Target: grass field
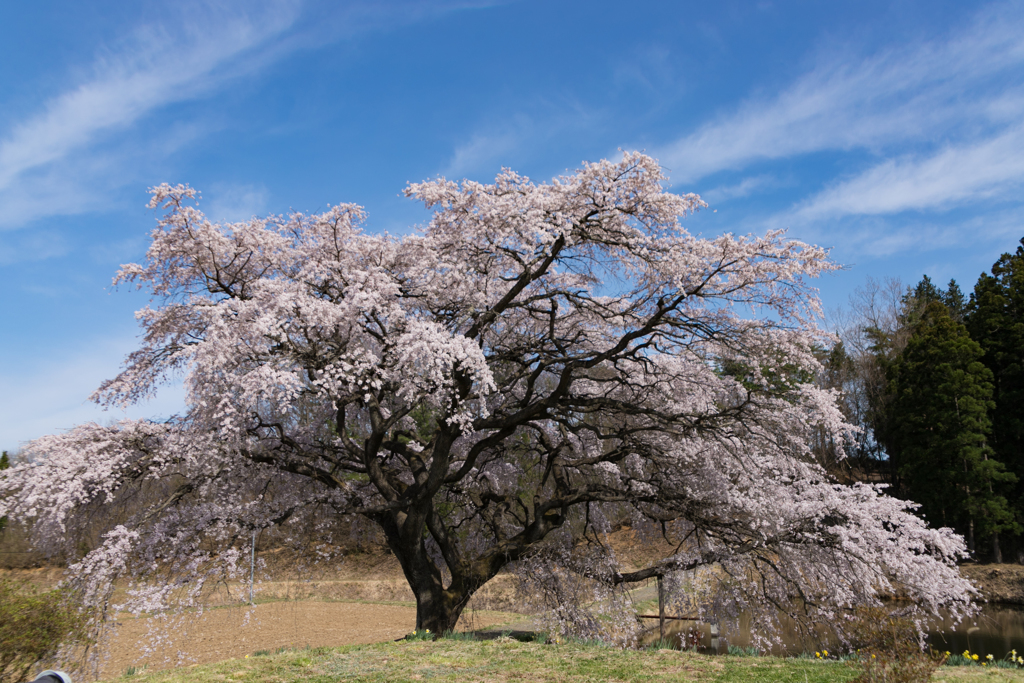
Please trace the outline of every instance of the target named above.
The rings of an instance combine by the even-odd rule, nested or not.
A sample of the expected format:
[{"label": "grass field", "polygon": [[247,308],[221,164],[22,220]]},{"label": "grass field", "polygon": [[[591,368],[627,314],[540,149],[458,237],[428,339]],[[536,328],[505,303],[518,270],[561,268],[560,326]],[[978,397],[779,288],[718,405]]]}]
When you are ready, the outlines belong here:
[{"label": "grass field", "polygon": [[[435,641],[403,641],[337,648],[322,648],[258,654],[219,663],[158,672],[138,671],[113,680],[136,683],[222,683],[234,681],[256,683],[292,683],[426,681],[469,683],[479,681],[509,682],[513,681],[586,683],[602,681],[641,682],[681,681],[830,683],[850,681],[859,674],[855,667],[841,662],[757,657],[713,656],[666,650],[625,650],[580,643],[545,644],[521,642],[508,638],[485,641],[443,640]],[[933,681],[1024,681],[1024,672],[976,667],[941,667]]]}]

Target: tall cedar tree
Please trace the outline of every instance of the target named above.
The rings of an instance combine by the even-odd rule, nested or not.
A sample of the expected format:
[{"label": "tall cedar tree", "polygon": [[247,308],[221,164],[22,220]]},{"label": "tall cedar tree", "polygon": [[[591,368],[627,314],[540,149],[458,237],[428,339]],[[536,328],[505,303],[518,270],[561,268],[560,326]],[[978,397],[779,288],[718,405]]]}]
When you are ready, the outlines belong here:
[{"label": "tall cedar tree", "polygon": [[951,279],[947,288],[946,292],[942,295],[941,300],[945,305],[953,320],[957,322],[965,322],[967,307],[967,302],[955,279]]},{"label": "tall cedar tree", "polygon": [[891,418],[892,424],[887,449],[900,478],[905,496],[921,504],[921,511],[934,526],[952,526],[967,536],[969,547],[974,550],[975,537],[992,539],[996,561],[1001,561],[999,532],[1019,533],[1013,512],[1001,491],[1018,479],[994,458],[994,451],[986,442],[991,427],[987,412],[992,409],[992,374],[980,360],[983,352],[979,344],[971,339],[964,325],[953,320],[939,296],[935,296],[923,309],[907,346],[888,372],[893,400]]},{"label": "tall cedar tree", "polygon": [[901,469],[898,456],[894,457],[890,445],[898,438],[902,427],[895,415],[895,389],[892,378],[901,359],[913,330],[920,324],[924,310],[932,302],[945,302],[945,293],[934,285],[926,274],[913,290],[909,288],[900,299],[887,325],[869,324],[862,329],[867,343],[866,349],[869,357],[861,369],[867,403],[862,422],[867,425],[872,438],[865,442],[884,452],[884,458],[888,461],[890,493],[903,498],[912,498],[902,479]]},{"label": "tall cedar tree", "polygon": [[990,441],[998,459],[1018,476],[1018,484],[1011,500],[1019,518],[1024,517],[1024,389],[1024,238],[1014,254],[1004,253],[993,266],[991,274],[982,274],[975,287],[969,306],[966,322],[972,338],[978,341],[984,351],[982,361],[993,374],[995,409],[992,413],[992,436]]}]

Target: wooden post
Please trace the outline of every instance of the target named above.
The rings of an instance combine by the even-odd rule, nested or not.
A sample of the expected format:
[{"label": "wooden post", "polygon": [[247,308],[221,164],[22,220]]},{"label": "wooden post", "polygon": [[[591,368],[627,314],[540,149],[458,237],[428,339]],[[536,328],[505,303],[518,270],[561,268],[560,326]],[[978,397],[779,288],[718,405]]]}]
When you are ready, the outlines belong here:
[{"label": "wooden post", "polygon": [[255,544],[257,533],[255,529],[253,531],[251,549],[251,565],[250,574],[249,597],[250,606],[254,604],[254,595],[253,591],[254,575]]},{"label": "wooden post", "polygon": [[664,642],[665,634],[665,625],[664,602],[664,593],[663,576],[658,574],[657,580],[659,613],[659,629],[660,639]]}]

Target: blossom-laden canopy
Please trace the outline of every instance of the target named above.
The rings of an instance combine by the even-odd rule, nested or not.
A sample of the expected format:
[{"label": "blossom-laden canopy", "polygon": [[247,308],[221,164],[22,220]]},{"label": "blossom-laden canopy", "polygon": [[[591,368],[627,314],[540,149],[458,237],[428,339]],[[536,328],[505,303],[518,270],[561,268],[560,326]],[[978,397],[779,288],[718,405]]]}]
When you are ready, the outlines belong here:
[{"label": "blossom-laden canopy", "polygon": [[[101,405],[135,404],[174,376],[184,376],[188,412],[165,423],[129,421],[108,428],[91,423],[29,444],[25,461],[0,478],[0,513],[29,520],[44,543],[63,537],[89,505],[111,504],[142,491],[159,496],[109,530],[102,545],[75,565],[75,574],[94,590],[121,575],[141,579],[168,570],[194,590],[216,571],[233,571],[249,531],[303,520],[325,528],[342,516],[355,515],[378,524],[418,599],[417,628],[451,629],[471,595],[508,564],[529,560],[567,528],[597,538],[615,519],[661,526],[677,544],[675,552],[646,570],[622,574],[615,564],[595,564],[590,576],[611,585],[686,568],[715,565],[733,606],[774,605],[832,618],[841,610],[898,592],[932,613],[944,606],[962,612],[972,592],[955,567],[963,541],[947,530],[929,529],[900,502],[867,485],[839,486],[815,462],[810,443],[822,435],[841,442],[848,432],[830,392],[815,387],[816,346],[830,342],[815,326],[819,304],[807,280],[834,268],[825,251],[770,232],[763,236],[700,238],[687,233],[679,219],[704,205],[697,196],[668,193],[658,164],[633,152],[617,163],[601,161],[542,185],[505,169],[492,184],[438,180],[409,185],[405,193],[435,211],[428,225],[406,237],[364,233],[362,208],[344,203],[317,215],[295,214],[221,225],[211,223],[196,206],[198,194],[187,185],[153,187],[150,207],[165,209],[143,265],[125,265],[115,280],[150,290],[156,304],[137,313],[145,336],[120,373],[93,396]],[[132,595],[138,610],[161,605],[174,585],[142,582]]]}]

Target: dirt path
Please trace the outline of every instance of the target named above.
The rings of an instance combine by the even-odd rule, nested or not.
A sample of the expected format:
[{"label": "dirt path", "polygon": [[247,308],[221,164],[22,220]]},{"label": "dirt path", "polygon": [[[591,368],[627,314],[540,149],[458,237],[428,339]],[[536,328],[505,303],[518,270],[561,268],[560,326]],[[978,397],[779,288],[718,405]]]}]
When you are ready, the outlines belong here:
[{"label": "dirt path", "polygon": [[[128,618],[117,621],[102,648],[106,655],[101,665],[100,677],[105,680],[122,676],[130,666],[163,669],[186,665],[208,663],[251,655],[260,650],[274,651],[283,647],[299,648],[371,643],[397,639],[412,631],[415,625],[415,608],[411,606],[344,602],[294,601],[257,604],[255,608],[239,607],[213,609],[184,623],[169,624],[174,643],[158,646],[151,655],[144,652],[148,629],[153,620]],[[476,612],[468,615],[460,627],[480,628],[503,622],[513,615],[491,612]]]}]

